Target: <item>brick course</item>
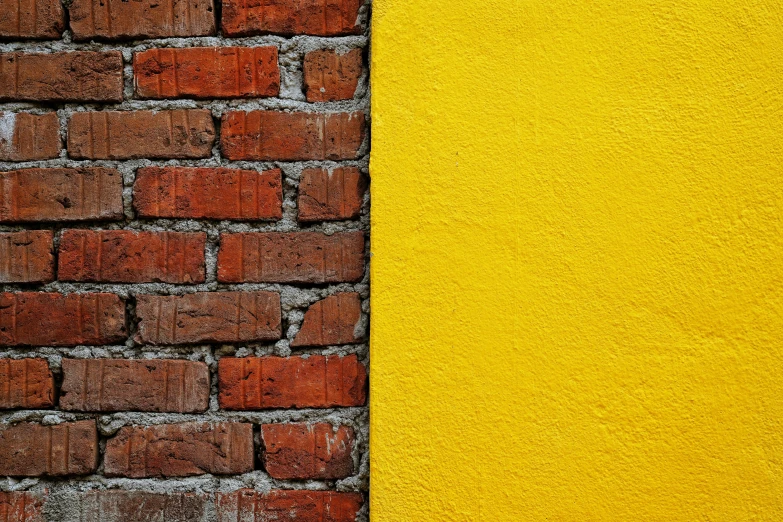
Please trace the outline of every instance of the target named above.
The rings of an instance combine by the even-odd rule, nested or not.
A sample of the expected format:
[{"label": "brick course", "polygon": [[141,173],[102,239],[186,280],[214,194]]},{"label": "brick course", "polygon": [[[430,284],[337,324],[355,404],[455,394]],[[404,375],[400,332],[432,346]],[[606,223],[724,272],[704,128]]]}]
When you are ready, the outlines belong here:
[{"label": "brick course", "polygon": [[0,493],[0,522],[51,522],[78,519],[83,522],[289,520],[320,522],[367,522],[367,372],[368,348],[362,311],[367,309],[369,91],[365,83],[370,0],[222,0],[0,0],[0,90],[0,284],[8,285],[0,295],[0,482],[26,493]]}]

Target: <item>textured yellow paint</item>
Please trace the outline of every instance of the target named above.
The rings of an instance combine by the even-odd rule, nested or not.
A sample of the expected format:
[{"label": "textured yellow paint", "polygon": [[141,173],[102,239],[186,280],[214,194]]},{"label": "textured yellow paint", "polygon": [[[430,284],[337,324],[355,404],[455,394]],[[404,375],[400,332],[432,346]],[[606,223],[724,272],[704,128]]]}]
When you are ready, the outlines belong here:
[{"label": "textured yellow paint", "polygon": [[713,1],[657,0],[375,0],[373,30],[372,275],[371,506],[373,522],[490,521],[703,521],[783,520],[783,16],[780,2],[755,0]]}]

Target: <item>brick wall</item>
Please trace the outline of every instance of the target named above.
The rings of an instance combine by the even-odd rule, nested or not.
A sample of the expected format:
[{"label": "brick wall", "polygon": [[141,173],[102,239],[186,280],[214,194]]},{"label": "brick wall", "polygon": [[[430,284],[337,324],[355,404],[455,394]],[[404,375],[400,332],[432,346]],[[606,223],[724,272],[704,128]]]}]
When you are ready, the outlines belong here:
[{"label": "brick wall", "polygon": [[368,457],[367,373],[369,196],[368,191],[369,103],[367,60],[369,4],[362,0],[275,0],[256,4],[236,1],[0,0],[0,449],[0,521],[249,521],[284,520],[342,522],[367,521]]}]

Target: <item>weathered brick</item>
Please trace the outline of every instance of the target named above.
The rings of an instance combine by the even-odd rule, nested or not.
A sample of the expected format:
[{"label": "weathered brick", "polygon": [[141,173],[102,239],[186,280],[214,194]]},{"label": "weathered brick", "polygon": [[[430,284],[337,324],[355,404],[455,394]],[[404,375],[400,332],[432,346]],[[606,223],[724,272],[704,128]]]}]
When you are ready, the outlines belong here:
[{"label": "weathered brick", "polygon": [[65,19],[63,6],[60,0],[0,0],[0,39],[6,40],[25,39],[56,39],[60,38],[65,28]]},{"label": "weathered brick", "polygon": [[116,295],[105,293],[72,294],[64,295],[57,293],[20,292],[0,294],[0,346],[66,346],[107,344],[123,340],[127,337],[125,322],[125,309],[123,301]]},{"label": "weathered brick", "polygon": [[104,472],[108,476],[119,476],[135,478],[154,477],[179,477],[206,474],[238,474],[252,471],[254,462],[252,425],[244,423],[185,423],[144,427],[138,426],[122,428],[117,435],[108,441],[105,452]]},{"label": "weathered brick", "polygon": [[49,408],[54,405],[54,381],[47,360],[31,358],[27,359],[0,359],[0,408],[5,409],[25,408],[30,409]]},{"label": "weathered brick", "polygon": [[80,230],[65,230],[62,235],[59,248],[58,279],[66,281],[101,282],[133,282],[200,283],[205,281],[205,260],[204,253],[206,233],[154,232],[123,230],[92,231]]},{"label": "weathered brick", "polygon": [[76,159],[112,159],[116,160],[145,158],[158,159],[169,159],[206,158],[210,156],[215,137],[215,130],[210,111],[199,109],[151,111],[127,111],[77,112],[70,117],[68,128],[68,152],[70,157]]},{"label": "weathered brick", "polygon": [[62,368],[64,377],[59,403],[61,409],[69,411],[135,411],[158,412],[204,412],[208,407],[210,388],[209,370],[204,362],[177,360],[63,359]]},{"label": "weathered brick", "polygon": [[222,29],[227,36],[242,36],[264,34],[296,35],[305,34],[320,36],[332,36],[358,34],[363,30],[357,22],[362,0],[300,0],[296,1],[286,0],[223,0]]},{"label": "weathered brick", "polygon": [[123,98],[123,64],[122,55],[118,50],[108,52],[65,52],[45,54],[38,54],[17,52],[9,53],[0,53],[0,100],[23,101],[87,101],[120,102]]},{"label": "weathered brick", "polygon": [[104,490],[106,491],[93,491],[82,494],[77,497],[79,510],[77,514],[79,522],[208,522],[209,518],[208,501],[209,497],[205,494],[170,492],[172,493],[157,493],[138,491]]},{"label": "weathered brick", "polygon": [[362,506],[362,494],[326,491],[292,490],[273,490],[267,493],[248,489],[243,489],[229,493],[218,493],[216,502],[217,510],[217,522],[261,522],[289,520],[299,522],[354,522]]},{"label": "weathered brick", "polygon": [[313,355],[307,358],[297,357],[282,358],[278,357],[223,358],[219,362],[218,370],[220,407],[231,410],[245,410],[279,408],[319,408],[362,406],[366,399],[366,370],[354,354],[345,357]]},{"label": "weathered brick", "polygon": [[69,7],[70,25],[75,40],[101,39],[106,40],[200,36],[214,35],[216,28],[213,0],[138,0],[129,2],[125,0],[74,0]]},{"label": "weathered brick", "polygon": [[14,113],[0,112],[0,161],[29,161],[51,159],[58,157],[62,149],[58,116],[53,112],[37,115],[26,113]]},{"label": "weathered brick", "polygon": [[357,335],[357,330],[361,317],[361,303],[358,293],[338,293],[317,302],[310,306],[305,315],[302,327],[291,344],[292,347],[309,346],[323,346],[356,343],[361,341],[361,335]]},{"label": "weathered brick", "polygon": [[313,232],[298,232],[294,233],[222,233],[218,258],[218,280],[222,282],[265,282],[310,283],[350,282],[360,281],[364,272],[364,234],[360,232],[337,233],[330,236]]},{"label": "weathered brick", "polygon": [[277,48],[273,46],[263,47],[179,48],[153,49],[134,54],[134,77],[136,92],[139,97],[146,98],[237,98],[275,96],[279,93],[280,78]]},{"label": "weathered brick", "polygon": [[287,161],[310,160],[336,160],[357,158],[359,150],[364,138],[365,117],[362,112],[325,114],[311,113],[291,113],[271,111],[258,111],[244,112],[230,111],[222,117],[221,146],[224,157],[233,160]]},{"label": "weathered brick", "polygon": [[58,476],[90,474],[97,469],[98,453],[98,442],[95,420],[81,421],[50,426],[28,423],[0,427],[0,475],[11,476]]},{"label": "weathered brick", "polygon": [[137,342],[161,345],[188,344],[202,342],[232,342],[274,340],[279,339],[282,335],[280,297],[278,293],[259,291],[255,292],[205,292],[174,296],[141,295],[137,297],[136,315],[139,319]]},{"label": "weathered brick", "polygon": [[306,97],[309,102],[323,102],[353,99],[361,75],[363,58],[361,49],[354,49],[342,55],[333,50],[317,50],[306,54],[303,62],[304,82]]},{"label": "weathered brick", "polygon": [[269,475],[278,479],[321,479],[330,480],[346,478],[354,474],[354,463],[351,455],[355,438],[353,428],[340,426],[335,430],[331,424],[319,423],[317,424],[266,424],[261,427],[261,435],[264,448],[263,457],[265,468]]},{"label": "weathered brick", "polygon": [[138,170],[135,183],[133,204],[139,216],[146,217],[245,220],[277,220],[282,218],[282,185],[280,168],[262,172],[221,168],[149,167]]},{"label": "weathered brick", "polygon": [[117,220],[123,218],[122,177],[118,170],[105,168],[65,168],[39,169],[35,168],[0,173],[0,222],[73,221],[100,220]]},{"label": "weathered brick", "polygon": [[5,522],[45,522],[43,513],[44,495],[23,491],[15,492],[0,492],[0,521]]},{"label": "weathered brick", "polygon": [[341,220],[357,218],[360,214],[364,196],[368,186],[367,178],[361,174],[358,168],[352,167],[331,169],[304,169],[300,178],[298,202],[298,220],[304,222],[328,220]]},{"label": "weathered brick", "polygon": [[54,277],[53,232],[45,230],[37,230],[6,233],[0,233],[0,283],[36,283],[53,281]]}]

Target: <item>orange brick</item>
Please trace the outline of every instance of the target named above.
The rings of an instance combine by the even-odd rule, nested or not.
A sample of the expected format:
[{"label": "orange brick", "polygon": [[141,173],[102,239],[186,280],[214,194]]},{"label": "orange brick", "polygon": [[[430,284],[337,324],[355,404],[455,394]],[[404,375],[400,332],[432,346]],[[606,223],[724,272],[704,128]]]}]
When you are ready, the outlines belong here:
[{"label": "orange brick", "polygon": [[313,232],[296,232],[292,233],[226,233],[221,235],[218,263],[218,280],[222,282],[252,282],[311,283],[352,282],[359,281],[364,273],[364,234],[360,232],[337,233],[330,236]]},{"label": "orange brick", "polygon": [[299,208],[298,220],[304,222],[353,219],[359,216],[368,184],[366,177],[355,167],[336,168],[331,171],[324,169],[305,169],[302,173],[299,186],[298,208]]},{"label": "orange brick", "polygon": [[47,476],[87,475],[96,471],[98,458],[98,441],[95,420],[86,420],[50,426],[28,423],[0,427],[0,475],[33,477]]},{"label": "orange brick", "polygon": [[115,160],[144,158],[159,159],[169,159],[205,158],[210,156],[215,138],[215,130],[210,111],[199,109],[152,111],[127,111],[77,112],[70,117],[68,128],[68,152],[70,157],[76,159],[111,159]]},{"label": "orange brick", "polygon": [[333,50],[323,50],[313,51],[305,55],[303,66],[305,91],[308,102],[323,102],[353,99],[362,71],[362,64],[363,58],[361,49],[354,49],[344,54],[339,54]]},{"label": "orange brick", "polygon": [[248,410],[278,408],[323,408],[357,406],[363,405],[366,399],[366,370],[354,354],[345,357],[313,355],[307,358],[297,357],[283,358],[277,357],[223,358],[219,360],[218,370],[220,407],[231,410]]},{"label": "orange brick", "polygon": [[25,408],[29,409],[48,408],[54,406],[54,380],[47,361],[43,359],[34,359],[0,359],[0,408],[5,409]]},{"label": "orange brick", "polygon": [[293,490],[273,490],[266,493],[248,489],[243,489],[229,493],[218,493],[216,501],[217,513],[217,522],[267,522],[273,520],[289,520],[299,522],[354,522],[362,506],[362,494],[327,491]]},{"label": "orange brick", "polygon": [[360,342],[361,338],[356,336],[356,329],[361,317],[361,305],[359,295],[355,293],[338,293],[317,302],[310,306],[305,315],[302,327],[291,344],[292,347],[309,346],[323,346],[355,343]]},{"label": "orange brick", "polygon": [[279,160],[284,161],[356,159],[364,138],[365,118],[363,112],[326,114],[310,113],[291,113],[271,111],[262,111],[240,112],[230,111],[222,117],[221,146],[224,156],[232,160],[258,160],[262,161]]},{"label": "orange brick", "polygon": [[0,3],[0,39],[59,39],[65,28],[65,19],[63,6],[60,0],[5,0]]},{"label": "orange brick", "polygon": [[41,115],[36,115],[28,113],[8,113],[0,112],[0,161],[27,161],[51,159],[58,157],[61,150],[60,128],[57,114],[52,112]]},{"label": "orange brick", "polygon": [[212,48],[181,48],[151,49],[134,55],[134,79],[137,96],[145,98],[238,98],[275,96],[279,93],[280,75],[278,65],[278,52],[276,46],[250,48],[234,47]]},{"label": "orange brick", "polygon": [[264,448],[263,455],[265,469],[273,478],[287,480],[300,480],[311,479],[332,480],[345,478],[354,474],[354,463],[351,455],[355,438],[353,429],[342,425],[336,429],[329,423],[316,424],[267,424],[261,426],[261,435]]},{"label": "orange brick", "polygon": [[299,0],[295,2],[290,0],[265,0],[259,1],[223,0],[222,27],[224,34],[231,37],[264,34],[273,34],[290,35],[307,34],[319,36],[332,36],[358,34],[363,30],[357,21],[362,0]]},{"label": "orange brick", "polygon": [[138,169],[134,188],[134,207],[140,217],[186,218],[240,220],[277,220],[282,218],[282,178],[280,169],[261,172],[220,168],[150,167]]}]

